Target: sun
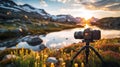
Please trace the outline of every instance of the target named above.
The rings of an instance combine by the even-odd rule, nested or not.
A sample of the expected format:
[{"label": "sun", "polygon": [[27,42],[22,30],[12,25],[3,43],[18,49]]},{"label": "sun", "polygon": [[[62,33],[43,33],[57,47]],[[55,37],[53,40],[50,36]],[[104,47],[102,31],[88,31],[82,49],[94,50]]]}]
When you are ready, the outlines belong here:
[{"label": "sun", "polygon": [[84,17],[86,21],[87,20],[91,18],[92,16],[93,18],[93,14],[89,11],[84,10],[82,13],[81,12],[83,19]]},{"label": "sun", "polygon": [[87,24],[85,24],[84,28],[88,28],[91,27]]}]

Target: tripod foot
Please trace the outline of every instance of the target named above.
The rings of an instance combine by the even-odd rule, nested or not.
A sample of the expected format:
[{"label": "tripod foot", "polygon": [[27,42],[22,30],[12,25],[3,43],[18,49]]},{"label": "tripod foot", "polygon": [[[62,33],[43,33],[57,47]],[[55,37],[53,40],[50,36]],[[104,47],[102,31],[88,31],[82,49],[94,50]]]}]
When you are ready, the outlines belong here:
[{"label": "tripod foot", "polygon": [[102,62],[104,65],[105,63],[101,56],[100,55],[93,47],[89,46],[90,49],[94,51],[94,52]]},{"label": "tripod foot", "polygon": [[80,54],[78,53],[82,53],[80,52],[86,48],[86,46],[83,47],[75,54],[71,60],[71,65],[73,65],[73,60]]}]

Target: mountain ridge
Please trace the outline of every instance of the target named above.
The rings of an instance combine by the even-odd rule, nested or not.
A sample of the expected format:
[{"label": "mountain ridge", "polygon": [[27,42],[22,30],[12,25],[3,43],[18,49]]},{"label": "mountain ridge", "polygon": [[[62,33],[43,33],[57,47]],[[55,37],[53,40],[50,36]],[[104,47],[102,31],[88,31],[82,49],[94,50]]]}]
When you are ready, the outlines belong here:
[{"label": "mountain ridge", "polygon": [[[68,15],[52,15],[48,13],[43,9],[39,9],[32,6],[28,4],[19,5],[17,4],[12,0],[1,0],[0,5],[0,9],[3,11],[0,11],[1,12],[0,17],[2,13],[2,17],[10,16],[14,18],[22,19],[20,18],[25,19],[27,19],[22,17],[27,16],[27,18],[31,18],[30,19],[34,18],[35,19],[48,20],[56,22],[63,22],[61,23],[65,22],[68,23],[66,22],[70,23],[74,23],[79,22],[81,21],[77,21],[76,18],[72,17],[74,16]],[[10,19],[8,17],[6,18]],[[13,15],[15,16],[11,16],[12,15]]]}]

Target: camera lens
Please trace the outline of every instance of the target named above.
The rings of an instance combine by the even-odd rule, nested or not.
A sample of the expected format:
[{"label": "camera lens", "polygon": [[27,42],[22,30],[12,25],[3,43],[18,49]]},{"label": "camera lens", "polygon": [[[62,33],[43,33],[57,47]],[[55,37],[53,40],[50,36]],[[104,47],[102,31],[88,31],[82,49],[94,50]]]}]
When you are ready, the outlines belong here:
[{"label": "camera lens", "polygon": [[79,31],[74,33],[74,38],[77,39],[83,39],[83,32]]}]

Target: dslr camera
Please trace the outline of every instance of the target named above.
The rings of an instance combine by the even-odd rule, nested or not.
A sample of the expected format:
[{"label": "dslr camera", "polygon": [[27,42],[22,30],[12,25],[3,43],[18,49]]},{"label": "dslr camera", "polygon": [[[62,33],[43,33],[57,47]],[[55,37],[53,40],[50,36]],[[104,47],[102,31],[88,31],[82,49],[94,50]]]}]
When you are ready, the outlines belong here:
[{"label": "dslr camera", "polygon": [[77,39],[84,39],[85,42],[86,40],[92,42],[95,40],[99,40],[101,37],[101,31],[99,30],[92,30],[91,28],[87,28],[83,31],[78,31],[74,33],[74,38]]}]

